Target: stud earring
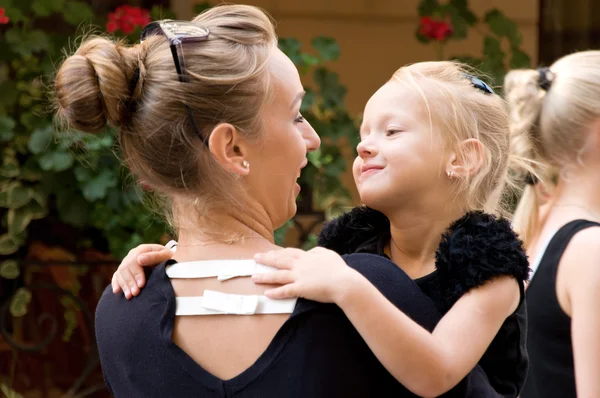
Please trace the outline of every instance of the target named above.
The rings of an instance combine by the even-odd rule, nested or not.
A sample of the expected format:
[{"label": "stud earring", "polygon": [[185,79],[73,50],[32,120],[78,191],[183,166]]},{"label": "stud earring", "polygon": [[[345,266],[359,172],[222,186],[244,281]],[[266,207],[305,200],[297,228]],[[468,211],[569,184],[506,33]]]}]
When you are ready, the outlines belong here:
[{"label": "stud earring", "polygon": [[448,178],[451,180],[453,179],[454,175],[455,174],[451,171],[448,171],[447,174]]},{"label": "stud earring", "polygon": [[247,160],[243,160],[242,165],[243,168],[248,169],[249,165],[249,162]]}]

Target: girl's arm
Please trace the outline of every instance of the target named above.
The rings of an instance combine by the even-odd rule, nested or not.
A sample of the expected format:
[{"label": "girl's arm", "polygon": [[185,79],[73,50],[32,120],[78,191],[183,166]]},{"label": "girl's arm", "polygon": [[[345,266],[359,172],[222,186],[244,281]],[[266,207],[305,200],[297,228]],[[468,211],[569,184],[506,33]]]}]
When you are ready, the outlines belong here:
[{"label": "girl's arm", "polygon": [[573,347],[577,395],[583,397],[600,397],[600,336],[600,265],[598,260],[600,256],[600,228],[590,228],[578,233],[570,243],[561,261],[558,273],[557,282],[560,287],[559,279],[564,278],[567,295],[567,302],[564,309],[571,318],[572,341]]},{"label": "girl's arm", "polygon": [[422,328],[383,297],[376,288],[361,276],[356,281],[346,288],[336,303],[340,306],[379,360],[396,379],[415,394],[422,396],[438,396],[446,392],[456,385],[476,366],[507,317],[514,312],[519,302],[520,294],[518,284],[513,278],[506,276],[499,277],[483,286],[473,289],[456,302],[431,333]]},{"label": "girl's arm", "polygon": [[257,262],[283,269],[274,273],[255,275],[254,280],[258,283],[287,284],[266,293],[271,298],[302,297],[323,302],[335,302],[345,313],[382,364],[401,384],[419,396],[438,396],[451,389],[474,368],[497,333],[504,321],[518,306],[520,295],[518,283],[510,276],[501,276],[477,288],[472,289],[457,301],[436,327],[433,333],[428,332],[395,307],[364,277],[346,265],[340,256],[329,250],[318,248],[308,252],[291,248],[256,257]]}]

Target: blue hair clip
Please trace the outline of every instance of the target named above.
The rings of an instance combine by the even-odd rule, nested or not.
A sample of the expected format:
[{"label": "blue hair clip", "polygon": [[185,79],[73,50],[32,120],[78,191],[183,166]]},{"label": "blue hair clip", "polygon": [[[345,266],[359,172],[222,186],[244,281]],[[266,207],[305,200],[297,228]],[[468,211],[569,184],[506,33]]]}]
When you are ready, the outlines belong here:
[{"label": "blue hair clip", "polygon": [[495,94],[494,90],[486,83],[482,80],[472,75],[466,73],[462,73],[464,77],[470,80],[472,86],[482,91],[487,94]]}]

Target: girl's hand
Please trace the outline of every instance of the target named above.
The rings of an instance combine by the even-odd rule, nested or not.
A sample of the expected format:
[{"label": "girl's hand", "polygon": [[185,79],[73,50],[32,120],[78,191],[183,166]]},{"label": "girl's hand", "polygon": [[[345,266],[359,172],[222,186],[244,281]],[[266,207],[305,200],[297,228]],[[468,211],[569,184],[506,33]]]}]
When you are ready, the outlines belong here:
[{"label": "girl's hand", "polygon": [[113,291],[116,294],[122,291],[127,299],[137,296],[145,283],[145,275],[143,270],[143,266],[154,266],[159,264],[172,258],[173,251],[165,246],[154,244],[143,244],[131,250],[121,263],[113,275],[111,283]]},{"label": "girl's hand", "polygon": [[280,270],[270,273],[253,274],[253,281],[258,284],[278,284],[283,286],[266,291],[265,295],[270,298],[277,299],[300,297],[326,303],[338,303],[348,282],[358,274],[344,262],[344,261],[336,252],[319,247],[306,252],[299,249],[284,249],[256,255],[254,259],[261,264],[277,268]]}]

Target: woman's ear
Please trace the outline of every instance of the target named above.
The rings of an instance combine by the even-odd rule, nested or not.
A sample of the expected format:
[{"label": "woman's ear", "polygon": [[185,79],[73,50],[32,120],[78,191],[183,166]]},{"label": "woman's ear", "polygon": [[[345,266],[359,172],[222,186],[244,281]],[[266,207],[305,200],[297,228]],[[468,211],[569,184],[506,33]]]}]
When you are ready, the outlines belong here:
[{"label": "woman's ear", "polygon": [[467,139],[459,144],[456,152],[452,153],[449,158],[446,168],[446,173],[450,176],[464,177],[464,178],[472,176],[480,170],[484,163],[485,159],[485,148],[479,140],[475,139]]},{"label": "woman's ear", "polygon": [[248,150],[247,143],[243,136],[236,127],[228,123],[221,123],[213,129],[209,137],[208,144],[209,150],[216,161],[226,170],[236,175],[245,176],[249,174]]}]

